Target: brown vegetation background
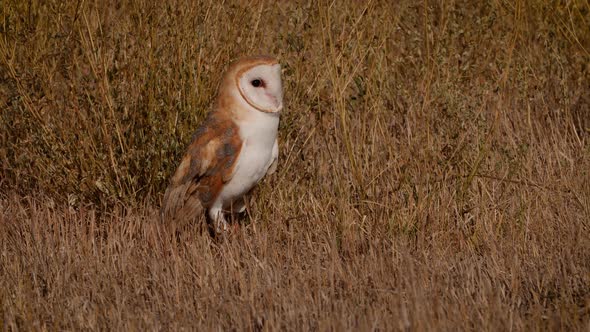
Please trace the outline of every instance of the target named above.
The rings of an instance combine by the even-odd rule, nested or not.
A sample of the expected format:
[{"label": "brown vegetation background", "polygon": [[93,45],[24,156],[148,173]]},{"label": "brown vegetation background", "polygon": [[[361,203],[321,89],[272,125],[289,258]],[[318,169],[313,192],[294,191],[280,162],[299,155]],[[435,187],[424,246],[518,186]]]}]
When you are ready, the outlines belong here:
[{"label": "brown vegetation background", "polygon": [[[582,0],[566,1],[289,1],[6,1],[0,2],[0,330],[74,330],[85,329],[140,330],[215,329],[232,330],[589,330],[590,318],[590,3]],[[281,118],[279,171],[263,182],[253,196],[241,227],[223,241],[214,241],[197,225],[189,225],[175,238],[165,236],[155,219],[166,182],[197,125],[207,112],[224,69],[237,56],[260,53],[276,55],[283,66],[286,109]]]}]

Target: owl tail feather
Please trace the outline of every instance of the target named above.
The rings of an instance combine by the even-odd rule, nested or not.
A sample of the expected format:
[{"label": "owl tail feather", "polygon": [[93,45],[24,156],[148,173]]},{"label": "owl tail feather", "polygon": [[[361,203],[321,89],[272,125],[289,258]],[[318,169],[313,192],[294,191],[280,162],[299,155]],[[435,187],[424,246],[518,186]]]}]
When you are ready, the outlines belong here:
[{"label": "owl tail feather", "polygon": [[161,221],[167,224],[174,224],[178,227],[182,227],[196,219],[200,218],[203,213],[203,206],[197,194],[191,191],[192,184],[189,180],[188,182],[177,185],[170,184],[165,193],[160,213]]}]

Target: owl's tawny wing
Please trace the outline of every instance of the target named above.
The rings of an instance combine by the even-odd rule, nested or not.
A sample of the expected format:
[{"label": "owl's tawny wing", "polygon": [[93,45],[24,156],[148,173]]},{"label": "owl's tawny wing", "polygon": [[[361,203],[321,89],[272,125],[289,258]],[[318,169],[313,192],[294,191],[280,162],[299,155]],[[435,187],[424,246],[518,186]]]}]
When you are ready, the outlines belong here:
[{"label": "owl's tawny wing", "polygon": [[161,212],[162,221],[168,222],[189,221],[198,217],[204,213],[203,209],[209,207],[219,195],[224,183],[228,182],[233,175],[242,144],[237,128],[231,120],[218,119],[210,116],[203,125],[196,132],[178,168],[172,177],[164,196]]}]

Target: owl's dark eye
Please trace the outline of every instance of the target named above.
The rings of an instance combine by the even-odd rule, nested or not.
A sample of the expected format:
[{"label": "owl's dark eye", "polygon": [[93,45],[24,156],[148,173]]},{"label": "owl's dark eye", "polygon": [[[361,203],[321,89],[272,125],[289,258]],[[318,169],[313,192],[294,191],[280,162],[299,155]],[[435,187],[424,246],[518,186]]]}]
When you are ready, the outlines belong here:
[{"label": "owl's dark eye", "polygon": [[263,82],[262,81],[258,79],[255,79],[251,81],[252,86],[257,87],[259,87],[263,85]]}]

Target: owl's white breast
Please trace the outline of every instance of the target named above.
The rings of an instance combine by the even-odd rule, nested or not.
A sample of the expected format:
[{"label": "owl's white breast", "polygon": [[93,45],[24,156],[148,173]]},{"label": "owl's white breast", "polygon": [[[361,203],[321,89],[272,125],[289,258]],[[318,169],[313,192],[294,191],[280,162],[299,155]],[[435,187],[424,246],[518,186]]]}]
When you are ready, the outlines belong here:
[{"label": "owl's white breast", "polygon": [[235,171],[233,176],[229,182],[225,184],[218,198],[219,203],[225,208],[228,208],[231,203],[245,194],[251,189],[263,178],[272,162],[273,157],[272,152],[277,136],[279,120],[278,114],[271,114],[256,111],[255,113],[250,113],[248,119],[239,123],[240,135],[243,142],[242,148],[238,157]]}]

